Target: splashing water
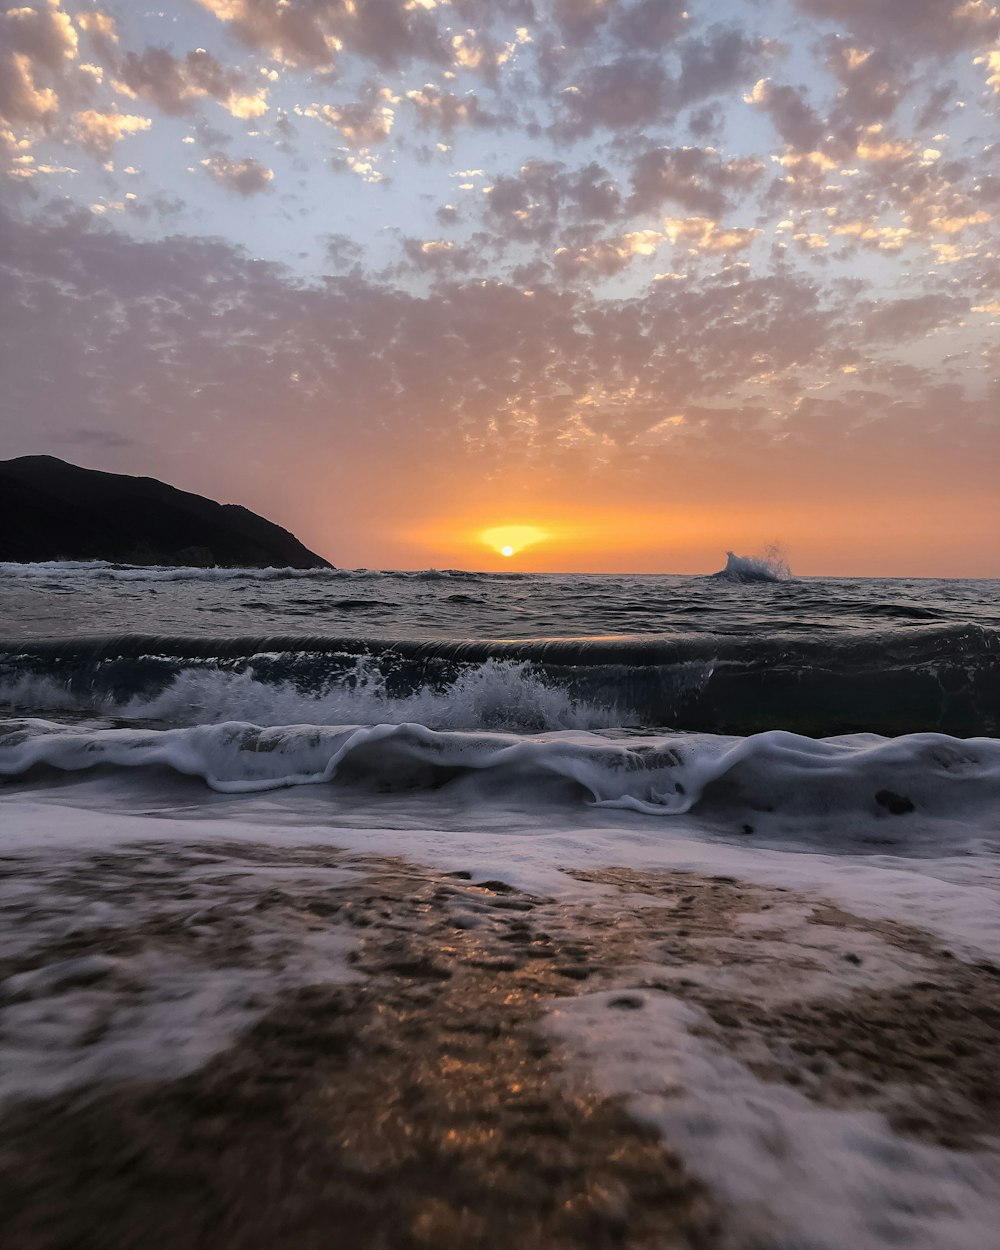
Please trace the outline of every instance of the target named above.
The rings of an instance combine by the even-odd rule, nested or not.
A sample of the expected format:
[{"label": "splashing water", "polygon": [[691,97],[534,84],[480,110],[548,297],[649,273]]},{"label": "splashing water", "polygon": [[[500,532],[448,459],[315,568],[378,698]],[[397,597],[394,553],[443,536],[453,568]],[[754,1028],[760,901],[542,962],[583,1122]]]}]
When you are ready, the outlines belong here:
[{"label": "splashing water", "polygon": [[779,545],[768,546],[762,555],[740,556],[728,551],[726,568],[711,576],[738,583],[775,582],[792,580],[792,573]]},{"label": "splashing water", "polygon": [[290,681],[263,682],[251,668],[237,674],[207,668],[181,671],[160,694],[121,702],[92,693],[72,694],[63,683],[50,677],[30,676],[0,687],[0,702],[49,711],[88,710],[130,721],[154,721],[177,725],[242,721],[264,726],[297,725],[419,724],[435,729],[539,731],[610,728],[632,717],[627,710],[574,698],[567,690],[546,683],[528,661],[491,660],[462,669],[451,685],[441,689],[425,685],[407,696],[390,694],[385,675],[366,657],[360,657],[351,670],[321,690],[305,692]]}]

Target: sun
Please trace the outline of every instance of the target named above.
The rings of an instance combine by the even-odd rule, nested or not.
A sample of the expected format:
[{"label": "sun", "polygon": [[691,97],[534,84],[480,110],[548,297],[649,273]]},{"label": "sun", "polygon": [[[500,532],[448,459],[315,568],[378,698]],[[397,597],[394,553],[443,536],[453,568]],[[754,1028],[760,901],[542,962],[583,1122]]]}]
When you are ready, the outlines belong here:
[{"label": "sun", "polygon": [[479,531],[478,540],[504,558],[509,559],[527,548],[551,538],[551,534],[541,527],[521,524],[508,524]]}]

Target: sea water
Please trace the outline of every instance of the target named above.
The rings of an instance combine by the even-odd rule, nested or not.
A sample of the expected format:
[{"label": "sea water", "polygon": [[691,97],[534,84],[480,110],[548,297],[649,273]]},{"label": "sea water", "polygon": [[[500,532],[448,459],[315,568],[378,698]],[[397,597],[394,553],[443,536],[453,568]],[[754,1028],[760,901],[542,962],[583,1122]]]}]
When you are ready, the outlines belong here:
[{"label": "sea water", "polygon": [[[170,848],[248,848],[240,879],[254,879],[253,846],[333,848],[400,857],[559,900],[592,898],[579,872],[611,866],[730,877],[843,908],[849,915],[913,927],[963,960],[1000,962],[1000,582],[793,578],[771,564],[733,560],[725,577],[530,575],[513,573],[154,569],[92,564],[0,565],[0,851],[11,865],[34,865],[28,912],[23,874],[0,901],[13,919],[1,935],[9,947],[53,940],[78,921],[59,884],[68,864],[98,875],[123,855],[169,877]],[[624,1038],[596,993],[556,1009],[556,1025],[612,1092],[638,1092],[670,1070],[687,1088],[687,1103],[659,1102],[649,1114],[705,1179],[739,1205],[743,1175],[796,1246],[982,1247],[1000,1209],[1000,1173],[995,1158],[903,1143],[875,1113],[825,1110],[705,1049],[690,1010],[661,994]],[[81,1051],[39,1006],[7,1058],[14,1087],[48,1089],[166,1062],[201,1063],[251,1018],[232,994],[260,972],[227,973],[181,987],[176,969],[150,973],[150,1012],[118,1034],[117,1050]],[[314,934],[286,966],[286,979],[341,976],[336,934]],[[87,921],[111,925],[130,897],[118,890]],[[796,1159],[798,1206],[788,1200],[788,1159]],[[850,975],[875,979],[877,959]],[[237,875],[210,878],[217,894]]]},{"label": "sea water", "polygon": [[326,817],[383,807],[438,824],[457,805],[467,823],[485,823],[515,795],[526,829],[599,811],[631,813],[622,838],[642,827],[668,839],[682,820],[716,836],[754,837],[756,845],[797,840],[838,853],[876,847],[906,856],[994,848],[1000,784],[1000,582],[793,578],[782,564],[730,556],[723,575],[704,577],[333,570],[137,568],[99,562],[0,566],[0,769],[10,798],[25,786],[36,797],[99,779],[103,793],[197,777],[206,796],[285,792],[289,810],[307,802],[292,790],[323,793]]},{"label": "sea water", "polygon": [[345,785],[437,790],[470,775],[538,782],[559,778],[576,803],[614,806],[664,818],[727,810],[742,827],[863,818],[862,825],[904,815],[912,826],[964,817],[995,810],[1000,724],[1000,582],[793,578],[782,565],[730,556],[724,574],[711,577],[492,574],[451,571],[239,570],[129,567],[100,562],[0,566],[0,699],[7,715],[0,743],[0,773],[10,778],[157,769],[200,778],[215,792],[249,793],[308,785],[339,789]]}]

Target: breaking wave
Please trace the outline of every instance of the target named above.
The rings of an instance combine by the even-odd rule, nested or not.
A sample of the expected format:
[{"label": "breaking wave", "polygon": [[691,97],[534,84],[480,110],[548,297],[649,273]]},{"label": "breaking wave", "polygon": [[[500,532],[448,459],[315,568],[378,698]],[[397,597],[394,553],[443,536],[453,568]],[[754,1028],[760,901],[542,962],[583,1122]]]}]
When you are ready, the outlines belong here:
[{"label": "breaking wave", "polygon": [[259,679],[252,667],[236,673],[195,667],[181,671],[155,695],[118,698],[110,691],[74,690],[50,675],[25,675],[0,683],[0,702],[37,711],[91,712],[124,720],[189,725],[244,720],[263,726],[298,724],[325,725],[418,723],[434,729],[502,729],[524,732],[558,729],[596,729],[619,725],[635,716],[625,708],[601,705],[572,697],[564,688],[544,682],[526,661],[492,660],[462,668],[447,687],[421,686],[407,694],[393,693],[389,680],[373,660],[358,656],[344,674],[315,691],[301,689],[289,680],[267,681]]},{"label": "breaking wave", "polygon": [[737,583],[773,583],[791,580],[792,576],[791,571],[779,547],[771,546],[766,549],[764,555],[738,556],[731,551],[727,552],[727,562],[725,568],[711,577]]},{"label": "breaking wave", "polygon": [[778,731],[741,739],[684,735],[616,741],[590,734],[563,731],[536,737],[434,730],[421,724],[264,727],[237,722],[166,730],[126,729],[87,730],[31,719],[7,723],[0,731],[0,775],[19,777],[41,767],[71,772],[100,768],[116,770],[155,767],[202,779],[211,789],[225,793],[251,793],[295,786],[341,783],[396,790],[436,788],[465,777],[492,774],[510,790],[556,778],[580,791],[594,804],[663,816],[678,816],[699,808],[735,811],[761,819],[852,815],[877,821],[914,815],[961,820],[995,808],[1000,796],[1000,742],[987,739],[960,740],[933,733],[890,740],[867,734],[817,741]]},{"label": "breaking wave", "polygon": [[298,580],[324,582],[400,580],[404,581],[479,580],[502,577],[506,579],[524,577],[517,573],[480,573],[461,570],[384,570],[324,568],[299,569],[288,567],[251,568],[247,567],[147,566],[114,563],[101,560],[92,561],[0,562],[0,577],[13,581],[33,582],[64,581],[97,582],[199,582],[220,583]]},{"label": "breaking wave", "polygon": [[820,636],[680,634],[623,638],[452,641],[277,635],[244,638],[139,636],[0,643],[0,702],[29,713],[67,711],[183,725],[240,718],[257,723],[399,723],[414,721],[438,729],[504,729],[523,732],[560,728],[672,729],[746,735],[779,728],[820,738],[863,730],[890,735],[931,731],[964,736],[1000,733],[1000,634],[976,625],[921,624],[863,634],[828,632]]}]

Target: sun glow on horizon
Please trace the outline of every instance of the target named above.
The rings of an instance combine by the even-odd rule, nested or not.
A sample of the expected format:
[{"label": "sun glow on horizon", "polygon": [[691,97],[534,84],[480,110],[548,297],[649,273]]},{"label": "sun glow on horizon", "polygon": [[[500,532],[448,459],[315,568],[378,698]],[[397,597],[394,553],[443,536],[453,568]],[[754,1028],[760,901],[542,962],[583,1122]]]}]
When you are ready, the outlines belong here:
[{"label": "sun glow on horizon", "polygon": [[482,531],[478,534],[480,541],[501,556],[508,559],[526,548],[536,545],[552,537],[551,533],[538,526],[524,525],[499,525]]}]

